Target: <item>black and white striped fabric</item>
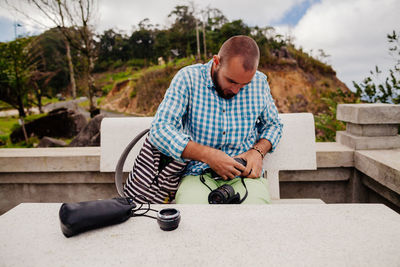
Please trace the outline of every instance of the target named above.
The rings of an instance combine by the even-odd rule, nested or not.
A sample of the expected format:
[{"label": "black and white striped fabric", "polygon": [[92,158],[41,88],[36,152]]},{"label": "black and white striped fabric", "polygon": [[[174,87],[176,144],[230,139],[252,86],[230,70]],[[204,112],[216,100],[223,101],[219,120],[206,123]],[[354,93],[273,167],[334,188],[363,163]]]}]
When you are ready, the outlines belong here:
[{"label": "black and white striped fabric", "polygon": [[[145,197],[150,203],[155,204],[169,203],[174,199],[181,177],[181,175],[187,164],[185,163],[179,162],[163,154],[148,141],[147,137],[142,148],[134,163],[133,168],[129,175],[124,187],[124,191],[127,196],[134,197],[140,195]],[[147,203],[144,199],[136,198],[138,203]]]}]

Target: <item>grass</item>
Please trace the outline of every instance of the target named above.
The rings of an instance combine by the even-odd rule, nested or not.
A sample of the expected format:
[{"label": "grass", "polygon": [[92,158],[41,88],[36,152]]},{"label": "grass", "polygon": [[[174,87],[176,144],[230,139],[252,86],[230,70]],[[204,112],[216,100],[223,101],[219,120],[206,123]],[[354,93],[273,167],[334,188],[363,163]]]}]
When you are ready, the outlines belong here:
[{"label": "grass", "polygon": [[0,135],[7,135],[11,134],[13,128],[14,130],[16,126],[13,125],[15,125],[19,126],[18,123],[18,118],[13,116],[11,117],[0,117]]},{"label": "grass", "polygon": [[7,103],[3,101],[0,100],[0,111],[2,110],[13,109],[13,107]]},{"label": "grass", "polygon": [[[32,147],[37,143],[38,145],[38,141],[37,137],[32,137],[28,139],[28,144],[24,141],[14,144],[10,141],[10,136],[11,132],[19,127],[20,127],[18,120],[19,118],[15,116],[10,116],[12,117],[0,117],[0,143],[5,145],[0,145],[0,148],[11,148]],[[27,123],[34,120],[47,115],[48,114],[42,113],[44,114],[36,114],[28,116],[24,119],[25,123]]]},{"label": "grass", "polygon": [[98,75],[100,77],[96,80],[96,84],[101,88],[104,95],[108,94],[111,91],[115,84],[129,79],[134,82],[136,82],[146,73],[160,70],[164,69],[168,67],[181,67],[195,63],[195,57],[191,57],[187,58],[178,59],[162,65],[152,65],[146,68],[138,69],[128,65],[120,66],[119,70],[114,70],[110,72],[105,72]]}]

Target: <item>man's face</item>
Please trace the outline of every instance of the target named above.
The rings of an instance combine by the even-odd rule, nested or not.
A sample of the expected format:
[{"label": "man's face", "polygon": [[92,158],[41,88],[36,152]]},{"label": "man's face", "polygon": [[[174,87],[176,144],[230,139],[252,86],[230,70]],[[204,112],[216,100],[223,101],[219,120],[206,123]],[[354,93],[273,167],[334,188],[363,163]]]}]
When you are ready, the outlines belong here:
[{"label": "man's face", "polygon": [[218,59],[214,58],[214,71],[212,77],[216,90],[220,97],[225,99],[229,99],[235,96],[239,92],[241,88],[250,83],[256,71],[256,69],[249,71],[245,71],[242,63],[242,59],[238,57],[233,58],[221,65]]}]

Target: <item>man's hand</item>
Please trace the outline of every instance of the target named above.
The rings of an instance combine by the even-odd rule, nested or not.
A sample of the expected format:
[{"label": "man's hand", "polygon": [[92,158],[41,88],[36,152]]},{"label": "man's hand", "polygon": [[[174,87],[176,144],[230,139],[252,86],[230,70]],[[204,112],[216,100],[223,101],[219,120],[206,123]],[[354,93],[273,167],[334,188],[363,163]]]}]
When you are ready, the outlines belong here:
[{"label": "man's hand", "polygon": [[260,154],[260,153],[253,149],[250,149],[250,150],[239,155],[235,156],[236,157],[245,159],[247,162],[246,169],[245,167],[244,171],[239,175],[246,178],[258,178],[261,176],[262,168],[262,158]]},{"label": "man's hand", "polygon": [[182,154],[182,157],[203,162],[209,165],[221,178],[225,180],[234,178],[242,173],[245,169],[245,167],[226,154],[226,153],[220,150],[199,144],[192,141],[189,141]]},{"label": "man's hand", "polygon": [[210,158],[209,158],[205,161],[210,167],[212,169],[218,174],[219,174],[221,178],[225,180],[232,179],[244,172],[246,167],[239,163],[222,151],[220,150],[213,149],[212,153],[210,154]]}]

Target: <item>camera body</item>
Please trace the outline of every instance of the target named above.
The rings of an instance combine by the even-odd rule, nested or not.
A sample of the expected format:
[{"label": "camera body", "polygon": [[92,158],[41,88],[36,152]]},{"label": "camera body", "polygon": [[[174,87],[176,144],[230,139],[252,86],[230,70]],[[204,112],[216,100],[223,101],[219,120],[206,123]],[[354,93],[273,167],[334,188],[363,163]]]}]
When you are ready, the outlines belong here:
[{"label": "camera body", "polygon": [[[240,194],[238,193],[235,194],[233,187],[227,184],[225,184],[210,192],[208,196],[208,200],[209,204],[239,204],[240,202]],[[245,166],[247,165],[247,163],[244,159],[240,158],[235,158],[233,159]],[[212,172],[212,176],[213,178],[215,173],[216,177],[218,177],[218,176],[214,171],[214,175]]]}]

